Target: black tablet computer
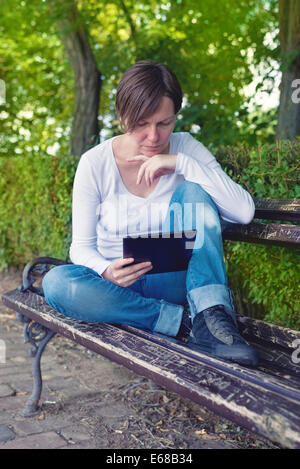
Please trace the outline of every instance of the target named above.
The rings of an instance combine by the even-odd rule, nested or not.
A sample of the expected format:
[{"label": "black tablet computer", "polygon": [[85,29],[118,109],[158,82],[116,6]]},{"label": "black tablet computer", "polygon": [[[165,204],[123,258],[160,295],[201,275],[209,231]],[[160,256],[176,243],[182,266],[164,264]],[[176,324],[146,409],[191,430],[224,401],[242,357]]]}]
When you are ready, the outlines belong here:
[{"label": "black tablet computer", "polygon": [[152,274],[178,271],[183,270],[187,270],[188,264],[191,257],[194,244],[196,238],[197,230],[184,231],[167,233],[157,232],[159,233],[150,233],[138,235],[134,235],[123,238],[123,258],[134,258],[133,264],[147,261],[151,261],[153,268],[146,275]]}]

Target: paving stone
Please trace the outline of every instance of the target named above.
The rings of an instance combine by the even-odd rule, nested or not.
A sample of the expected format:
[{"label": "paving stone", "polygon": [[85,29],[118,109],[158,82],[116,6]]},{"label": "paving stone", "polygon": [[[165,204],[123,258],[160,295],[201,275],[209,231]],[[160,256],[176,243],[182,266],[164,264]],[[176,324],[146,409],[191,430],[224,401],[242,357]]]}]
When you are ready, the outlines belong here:
[{"label": "paving stone", "polygon": [[5,397],[11,396],[15,395],[16,391],[11,387],[7,384],[0,384],[0,398]]},{"label": "paving stone", "polygon": [[6,441],[14,439],[16,435],[15,432],[6,425],[0,424],[0,442],[6,442]]},{"label": "paving stone", "polygon": [[91,439],[90,433],[89,433],[87,429],[83,427],[84,426],[78,427],[71,426],[61,430],[60,433],[67,441],[68,443],[73,444],[79,443],[81,442],[85,442]]},{"label": "paving stone", "polygon": [[3,364],[0,368],[0,373],[1,381],[4,381],[5,377],[17,375],[15,374],[22,374],[24,375],[30,373],[31,367],[32,366],[26,366],[26,368],[25,369],[24,365],[7,366],[9,365],[3,366]]},{"label": "paving stone", "polygon": [[57,415],[53,416],[46,416],[42,413],[32,418],[24,418],[19,417],[14,419],[14,428],[17,434],[21,437],[28,436],[34,434],[47,432],[54,431],[58,433],[58,429],[62,429],[66,426],[66,421],[65,417],[61,417]]},{"label": "paving stone", "polygon": [[27,396],[14,396],[4,397],[0,399],[1,408],[6,411],[13,410],[21,411],[24,407],[26,402],[27,401],[29,396],[25,395]]},{"label": "paving stone", "polygon": [[47,432],[45,433],[41,433],[28,436],[24,438],[17,438],[14,440],[6,443],[1,446],[1,449],[53,449],[60,448],[66,445],[66,441],[61,437],[54,432]]}]

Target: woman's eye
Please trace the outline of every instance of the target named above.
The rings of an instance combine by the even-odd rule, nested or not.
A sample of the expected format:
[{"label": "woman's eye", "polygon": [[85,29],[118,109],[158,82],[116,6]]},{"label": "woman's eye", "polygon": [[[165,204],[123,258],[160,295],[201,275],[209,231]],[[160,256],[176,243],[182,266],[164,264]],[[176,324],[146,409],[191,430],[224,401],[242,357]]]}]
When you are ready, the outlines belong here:
[{"label": "woman's eye", "polygon": [[[138,122],[136,125],[136,127],[141,128],[145,127],[149,124],[146,122]],[[161,122],[157,124],[160,126],[167,126],[171,125],[173,121],[169,121],[167,122]]]},{"label": "woman's eye", "polygon": [[172,123],[170,122],[163,122],[161,123],[160,124],[160,125],[164,126],[168,126]]}]

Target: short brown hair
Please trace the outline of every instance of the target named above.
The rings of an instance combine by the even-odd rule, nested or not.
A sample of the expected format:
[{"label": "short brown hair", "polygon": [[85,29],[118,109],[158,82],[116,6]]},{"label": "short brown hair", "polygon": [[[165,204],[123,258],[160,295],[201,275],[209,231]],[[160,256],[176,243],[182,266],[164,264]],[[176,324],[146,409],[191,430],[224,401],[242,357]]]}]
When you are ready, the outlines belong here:
[{"label": "short brown hair", "polygon": [[149,60],[143,60],[136,63],[125,71],[118,86],[116,97],[116,111],[122,127],[127,131],[131,131],[135,126],[139,120],[147,117],[154,113],[158,107],[162,97],[166,96],[172,99],[174,105],[175,115],[181,109],[182,101],[182,92],[181,87],[174,73],[165,65]]}]

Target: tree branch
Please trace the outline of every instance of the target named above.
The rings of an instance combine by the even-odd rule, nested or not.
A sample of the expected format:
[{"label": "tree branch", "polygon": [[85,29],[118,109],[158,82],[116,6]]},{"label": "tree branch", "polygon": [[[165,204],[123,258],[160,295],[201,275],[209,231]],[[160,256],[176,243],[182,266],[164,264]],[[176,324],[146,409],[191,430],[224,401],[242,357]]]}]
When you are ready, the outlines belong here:
[{"label": "tree branch", "polygon": [[131,33],[132,38],[135,39],[136,33],[136,28],[129,11],[126,5],[124,0],[119,0],[119,1],[124,13],[130,27]]},{"label": "tree branch", "polygon": [[101,85],[101,75],[98,69],[89,41],[88,36],[79,14],[75,0],[64,0],[63,4],[58,0],[50,0],[51,7],[53,8],[57,18],[56,22],[58,31],[74,72],[75,84],[75,102],[71,141],[71,152],[75,155],[80,155],[97,142],[99,132],[98,121],[98,113]]}]

